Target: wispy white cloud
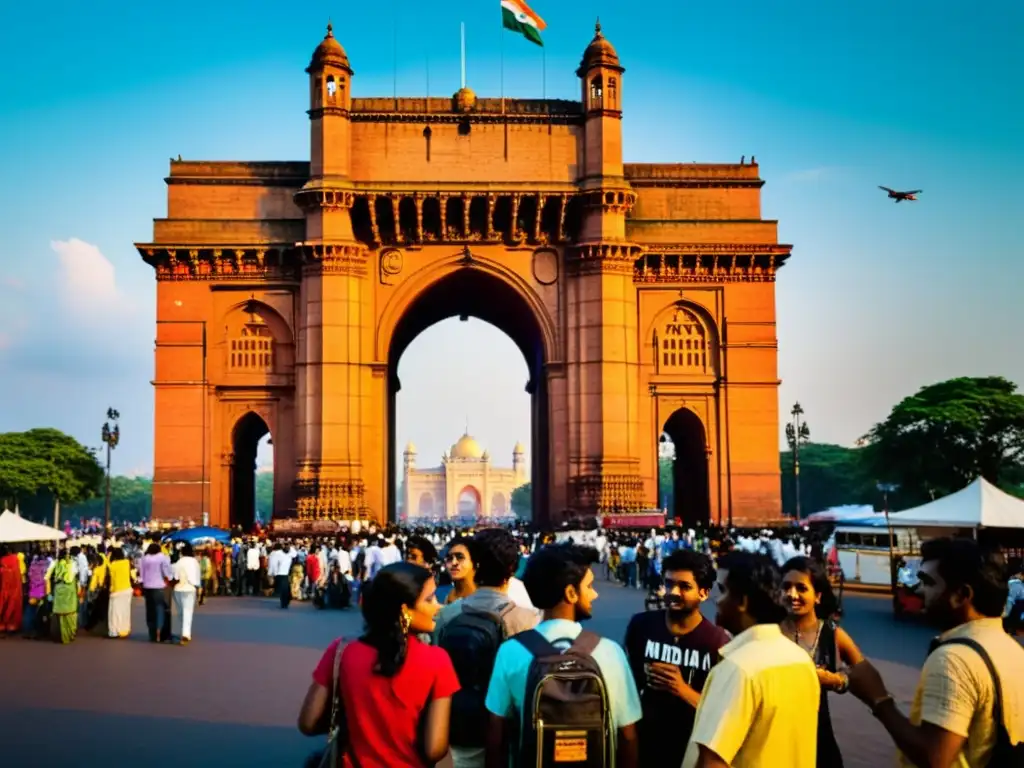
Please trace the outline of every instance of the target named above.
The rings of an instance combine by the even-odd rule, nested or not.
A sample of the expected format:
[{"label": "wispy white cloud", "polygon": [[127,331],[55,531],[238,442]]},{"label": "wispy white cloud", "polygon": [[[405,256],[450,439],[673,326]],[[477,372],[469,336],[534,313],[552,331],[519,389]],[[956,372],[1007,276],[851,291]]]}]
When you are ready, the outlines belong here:
[{"label": "wispy white cloud", "polygon": [[134,310],[134,303],[118,288],[114,265],[101,251],[98,246],[73,237],[67,240],[52,240],[50,246],[58,258],[59,266],[57,287],[61,298],[66,307],[74,311],[82,319],[109,320],[111,316],[129,313]]}]

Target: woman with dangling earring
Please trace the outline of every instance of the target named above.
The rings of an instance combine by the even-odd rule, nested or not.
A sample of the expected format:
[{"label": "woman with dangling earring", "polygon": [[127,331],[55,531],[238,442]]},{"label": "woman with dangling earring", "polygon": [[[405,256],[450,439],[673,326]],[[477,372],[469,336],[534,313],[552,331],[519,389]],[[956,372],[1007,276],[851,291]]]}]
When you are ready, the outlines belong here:
[{"label": "woman with dangling earring", "polygon": [[344,721],[340,765],[344,768],[387,765],[391,768],[426,768],[442,760],[448,753],[451,696],[460,688],[450,657],[444,650],[423,643],[415,636],[433,633],[438,606],[435,582],[429,570],[405,561],[384,567],[364,589],[362,604],[365,632],[358,640],[346,644],[341,637],[328,646],[315,671],[298,719],[299,730],[306,735],[326,734],[331,726],[332,697],[337,694],[338,722]]},{"label": "woman with dangling earring", "polygon": [[846,694],[849,683],[846,673],[839,670],[842,664],[848,669],[863,660],[864,656],[846,631],[838,627],[835,620],[838,605],[825,569],[817,560],[801,556],[792,558],[783,565],[783,603],[789,614],[780,624],[781,632],[809,654],[817,667],[821,691],[817,729],[817,765],[823,768],[843,768],[843,761],[834,733],[828,705],[827,692]]}]

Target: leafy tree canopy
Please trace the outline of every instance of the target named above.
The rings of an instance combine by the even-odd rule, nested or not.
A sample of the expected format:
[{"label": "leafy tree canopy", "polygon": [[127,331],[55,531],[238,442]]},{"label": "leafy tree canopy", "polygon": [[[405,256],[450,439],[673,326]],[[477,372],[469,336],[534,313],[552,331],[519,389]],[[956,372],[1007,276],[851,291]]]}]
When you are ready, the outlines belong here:
[{"label": "leafy tree canopy", "polygon": [[1020,466],[1024,457],[1024,395],[1018,394],[1016,385],[1002,377],[964,378],[949,380],[925,387],[896,405],[886,420],[876,425],[864,438],[866,464],[878,480],[899,484],[899,500],[906,504],[920,503],[958,490],[980,476],[997,485],[1019,482]]},{"label": "leafy tree canopy", "polygon": [[25,432],[0,434],[0,498],[11,504],[24,502],[29,503],[38,496],[45,495],[72,504],[89,498],[98,493],[104,472],[92,450],[84,447],[73,438],[55,429],[41,428]]},{"label": "leafy tree canopy", "polygon": [[513,513],[519,518],[528,520],[532,518],[532,487],[531,483],[525,483],[512,491],[510,502]]},{"label": "leafy tree canopy", "polygon": [[[838,506],[853,504],[876,504],[881,502],[874,480],[864,464],[864,450],[829,444],[803,443],[799,446],[801,511],[804,516]],[[793,452],[789,450],[780,453],[780,466],[782,478],[782,497],[783,515],[795,516],[796,512],[793,464]]]}]

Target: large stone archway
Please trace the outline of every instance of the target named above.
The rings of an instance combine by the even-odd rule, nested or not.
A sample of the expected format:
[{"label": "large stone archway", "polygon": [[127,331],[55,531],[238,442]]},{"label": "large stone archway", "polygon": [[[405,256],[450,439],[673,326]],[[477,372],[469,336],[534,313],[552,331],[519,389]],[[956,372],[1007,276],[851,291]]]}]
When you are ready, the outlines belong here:
[{"label": "large stone archway", "polygon": [[155,220],[153,241],[136,245],[157,278],[154,517],[229,522],[231,429],[245,411],[258,413],[275,437],[275,517],[384,520],[394,515],[394,375],[401,352],[429,323],[455,315],[480,317],[510,334],[526,358],[534,404],[532,455],[535,515],[555,522],[561,515],[636,512],[657,505],[658,436],[672,413],[685,406],[704,426],[710,519],[724,522],[767,522],[780,516],[775,277],[792,249],[777,240],[777,222],[761,218],[757,164],[623,164],[622,135],[625,72],[611,43],[597,30],[577,70],[578,100],[487,99],[465,88],[451,99],[353,97],[353,73],[346,52],[330,30],[306,68],[311,142],[308,162],[170,162],[167,217]]},{"label": "large stone archway", "polygon": [[[387,370],[388,442],[386,449],[387,473],[385,484],[389,519],[396,519],[397,496],[389,490],[397,487],[396,402],[401,383],[397,374],[402,355],[419,334],[436,323],[451,317],[474,317],[489,323],[508,335],[520,350],[527,364],[529,379],[523,384],[531,397],[531,469],[533,510],[550,509],[552,476],[550,420],[553,406],[549,398],[550,350],[554,343],[550,319],[538,297],[501,264],[509,258],[496,248],[487,258],[457,253],[426,270],[420,280],[410,277],[411,289],[397,295],[382,317],[378,330],[380,339],[386,343]],[[481,498],[479,510],[488,515],[487,506]]]}]

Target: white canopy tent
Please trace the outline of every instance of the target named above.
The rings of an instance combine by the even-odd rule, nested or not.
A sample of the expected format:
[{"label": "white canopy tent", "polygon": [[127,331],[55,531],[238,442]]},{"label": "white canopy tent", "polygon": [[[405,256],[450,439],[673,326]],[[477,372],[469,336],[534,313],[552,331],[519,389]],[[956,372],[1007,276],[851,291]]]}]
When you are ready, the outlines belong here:
[{"label": "white canopy tent", "polygon": [[984,479],[980,477],[965,488],[926,504],[889,515],[891,525],[901,527],[971,528],[1005,528],[1024,529],[1024,501],[1004,492]]},{"label": "white canopy tent", "polygon": [[42,541],[60,541],[67,537],[63,532],[51,527],[26,520],[19,515],[8,510],[4,510],[0,516],[0,543],[12,543]]}]

